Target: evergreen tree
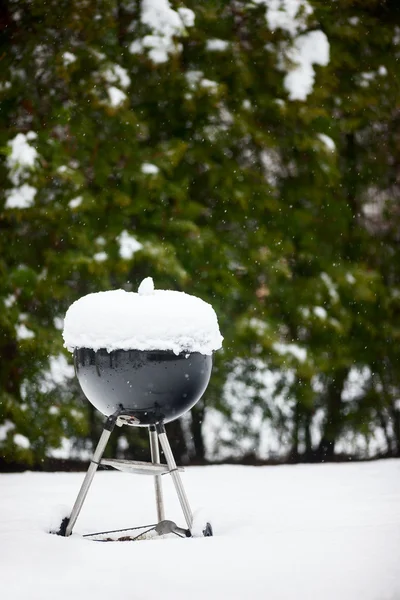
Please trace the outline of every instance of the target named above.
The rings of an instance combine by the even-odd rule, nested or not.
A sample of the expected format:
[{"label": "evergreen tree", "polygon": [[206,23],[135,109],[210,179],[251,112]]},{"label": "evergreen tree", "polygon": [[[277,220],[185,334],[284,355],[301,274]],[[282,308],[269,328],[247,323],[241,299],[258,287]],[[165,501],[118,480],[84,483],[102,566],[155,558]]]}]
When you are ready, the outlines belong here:
[{"label": "evergreen tree", "polygon": [[[0,167],[0,294],[5,308],[0,312],[0,428],[0,449],[5,460],[36,464],[65,438],[97,438],[99,423],[94,411],[80,396],[62,345],[62,319],[69,304],[85,293],[119,287],[135,291],[142,278],[152,274],[158,288],[173,288],[198,295],[214,305],[225,340],[223,351],[216,354],[212,380],[205,396],[184,422],[187,443],[177,451],[204,459],[203,422],[224,414],[227,444],[257,452],[262,422],[272,425],[292,460],[330,458],[348,436],[368,440],[380,427],[390,454],[400,453],[399,381],[397,372],[399,316],[397,122],[399,31],[395,3],[343,1],[332,3],[247,1],[186,3],[153,1],[72,0],[43,2],[7,0],[2,10],[1,56]],[[132,453],[144,444],[139,431],[129,432]],[[349,390],[357,372],[364,382],[353,396]],[[264,368],[273,380],[272,397],[265,387]],[[181,423],[171,424],[178,439],[182,439]],[[63,367],[64,381],[55,370]],[[259,426],[251,425],[255,413]]]}]

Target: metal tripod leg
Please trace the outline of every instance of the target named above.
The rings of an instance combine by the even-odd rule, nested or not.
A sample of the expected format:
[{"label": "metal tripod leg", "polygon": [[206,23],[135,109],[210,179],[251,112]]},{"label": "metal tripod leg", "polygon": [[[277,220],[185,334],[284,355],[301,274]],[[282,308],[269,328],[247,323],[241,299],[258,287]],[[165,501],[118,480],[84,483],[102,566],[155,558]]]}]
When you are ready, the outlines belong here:
[{"label": "metal tripod leg", "polygon": [[110,436],[114,428],[118,415],[113,415],[108,418],[106,422],[89,467],[77,497],[67,524],[65,530],[65,537],[70,536],[80,512],[100,462]]},{"label": "metal tripod leg", "polygon": [[[165,519],[165,514],[164,509],[162,487],[161,475],[155,475],[154,478],[154,483],[156,500],[157,514],[157,518],[159,523]],[[153,463],[160,463],[160,457],[158,437],[157,432],[155,426],[149,426],[149,434],[151,455],[151,459]]]},{"label": "metal tripod leg", "polygon": [[157,427],[158,438],[165,456],[165,457],[178,497],[180,503],[183,511],[188,528],[190,530],[193,524],[193,516],[180,476],[168,439],[166,434],[164,424],[158,424]]}]

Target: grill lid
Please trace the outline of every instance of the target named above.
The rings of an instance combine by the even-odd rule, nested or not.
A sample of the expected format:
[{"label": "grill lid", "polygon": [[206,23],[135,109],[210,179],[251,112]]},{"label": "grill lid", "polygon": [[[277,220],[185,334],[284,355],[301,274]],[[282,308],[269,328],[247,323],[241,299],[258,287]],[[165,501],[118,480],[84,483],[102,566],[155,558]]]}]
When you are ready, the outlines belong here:
[{"label": "grill lid", "polygon": [[184,352],[197,352],[208,355],[221,347],[223,338],[220,333],[216,314],[212,306],[198,297],[181,292],[169,290],[155,290],[152,278],[148,277],[139,286],[138,293],[125,291],[121,289],[89,294],[74,302],[67,311],[65,318],[63,336],[66,347],[72,352],[77,348],[87,348],[95,350],[103,348],[110,352],[114,350],[169,350],[177,354]]}]

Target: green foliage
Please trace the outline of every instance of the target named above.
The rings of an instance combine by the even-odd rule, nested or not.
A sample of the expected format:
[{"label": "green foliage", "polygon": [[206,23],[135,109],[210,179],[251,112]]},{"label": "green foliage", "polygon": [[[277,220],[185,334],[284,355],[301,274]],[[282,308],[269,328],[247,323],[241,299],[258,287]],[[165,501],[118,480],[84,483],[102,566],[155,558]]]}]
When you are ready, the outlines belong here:
[{"label": "green foliage", "polygon": [[[338,442],[349,434],[369,440],[378,426],[383,431],[389,453],[400,453],[399,377],[397,372],[400,324],[398,160],[399,27],[389,2],[345,0],[333,3],[312,2],[313,14],[298,16],[300,32],[322,30],[330,42],[330,60],[327,66],[314,65],[315,83],[306,100],[290,100],[284,70],[294,68],[287,50],[295,43],[289,30],[267,26],[268,2],[186,2],[195,14],[195,24],[177,31],[165,61],[155,61],[145,36],[152,32],[140,19],[142,3],[84,0],[7,2],[3,10],[5,26],[1,32],[0,191],[0,336],[0,423],[12,424],[1,430],[0,451],[6,461],[36,464],[65,438],[94,436],[98,425],[79,397],[73,378],[47,385],[42,382],[52,360],[63,352],[60,325],[68,305],[85,293],[119,287],[135,290],[143,277],[153,275],[157,287],[180,289],[213,303],[225,338],[224,349],[215,356],[214,376],[203,402],[193,412],[192,433],[197,454],[202,459],[201,421],[217,409],[236,433],[227,443],[233,447],[244,434],[257,453],[260,430],[249,431],[252,409],[273,426],[293,460],[332,457]],[[11,166],[11,140],[32,131],[37,135],[27,143],[37,151],[33,164]],[[8,207],[10,193],[26,184],[37,190],[29,207]],[[365,374],[365,389],[345,401],[349,377],[357,370]],[[119,241],[123,231],[137,239],[142,248],[124,256]],[[265,368],[276,376],[274,389],[266,393],[260,374]],[[237,386],[238,394],[248,393],[247,406],[226,383],[237,376],[246,386]],[[311,439],[318,415],[322,415],[317,440]],[[222,40],[217,50],[209,49],[209,40]]]}]

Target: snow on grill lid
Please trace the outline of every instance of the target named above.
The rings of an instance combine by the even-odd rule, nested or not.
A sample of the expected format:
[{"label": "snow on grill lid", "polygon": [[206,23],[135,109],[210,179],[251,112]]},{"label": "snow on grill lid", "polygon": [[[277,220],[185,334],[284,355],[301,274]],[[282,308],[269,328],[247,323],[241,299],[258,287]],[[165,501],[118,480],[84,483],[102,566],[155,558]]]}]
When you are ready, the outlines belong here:
[{"label": "snow on grill lid", "polygon": [[134,349],[139,350],[170,350],[177,354],[181,352],[198,352],[208,355],[221,347],[223,338],[220,333],[216,314],[211,305],[195,296],[180,292],[168,290],[155,290],[152,278],[147,278],[141,283],[138,293],[116,290],[89,294],[74,302],[66,312],[63,335],[65,345],[71,352],[76,348],[90,348],[94,350],[105,348],[109,351]]}]

